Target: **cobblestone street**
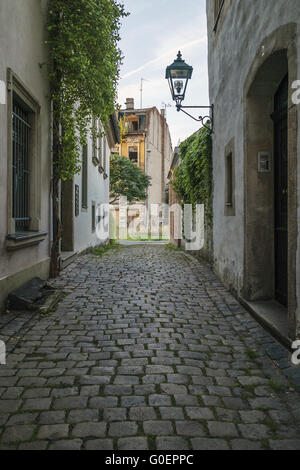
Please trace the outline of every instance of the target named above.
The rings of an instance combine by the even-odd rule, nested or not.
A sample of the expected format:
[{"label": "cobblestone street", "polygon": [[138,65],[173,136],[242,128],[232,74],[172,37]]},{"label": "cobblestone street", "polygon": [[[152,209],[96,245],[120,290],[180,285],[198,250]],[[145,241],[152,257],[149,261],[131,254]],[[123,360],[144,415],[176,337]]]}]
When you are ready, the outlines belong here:
[{"label": "cobblestone street", "polygon": [[91,255],[80,256],[52,285],[64,289],[66,295],[54,313],[43,317],[28,312],[20,314],[9,313],[0,317],[0,338],[8,344],[8,364],[0,367],[0,449],[17,449],[185,450],[220,449],[300,449],[300,394],[268,353],[285,351],[257,323],[221,284],[209,268],[200,264],[190,256],[165,246],[139,246],[123,246],[110,251],[101,258]]}]

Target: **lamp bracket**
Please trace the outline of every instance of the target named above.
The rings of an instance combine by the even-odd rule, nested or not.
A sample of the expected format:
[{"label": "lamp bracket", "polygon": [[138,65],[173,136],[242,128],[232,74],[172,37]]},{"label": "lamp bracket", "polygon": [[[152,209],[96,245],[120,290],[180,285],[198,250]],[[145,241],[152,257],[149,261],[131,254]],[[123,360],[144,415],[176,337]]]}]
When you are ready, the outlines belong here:
[{"label": "lamp bracket", "polygon": [[[183,106],[179,103],[177,103],[176,106],[178,112],[181,111],[190,117],[194,120],[202,123],[203,127],[207,129],[212,135],[214,132],[214,105],[208,106]],[[208,109],[212,110],[210,116],[199,116],[199,118],[198,119],[193,116],[184,109]],[[210,127],[205,124],[206,120],[210,120],[209,121],[211,125]]]}]

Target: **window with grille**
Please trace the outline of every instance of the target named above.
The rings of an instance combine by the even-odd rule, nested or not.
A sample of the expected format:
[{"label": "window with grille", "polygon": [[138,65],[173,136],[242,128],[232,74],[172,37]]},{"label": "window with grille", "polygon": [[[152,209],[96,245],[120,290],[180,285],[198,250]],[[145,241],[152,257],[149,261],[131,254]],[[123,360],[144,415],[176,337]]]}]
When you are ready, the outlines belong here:
[{"label": "window with grille", "polygon": [[88,207],[88,147],[89,146],[85,145],[82,150],[82,209],[87,209]]},{"label": "window with grille", "polygon": [[13,202],[13,217],[15,221],[16,232],[20,232],[29,230],[30,220],[30,134],[31,130],[30,119],[30,112],[25,104],[16,96],[13,99],[12,128],[12,141],[13,151],[12,166],[13,192],[12,196]]},{"label": "window with grille", "polygon": [[226,204],[229,208],[233,206],[233,166],[232,153],[230,153],[226,158],[226,168],[225,172],[226,176]]},{"label": "window with grille", "polygon": [[95,166],[99,166],[99,164],[102,168],[103,151],[102,146],[102,138],[101,136],[102,128],[100,120],[94,118],[93,123],[94,134],[93,143],[93,157],[92,159]]},{"label": "window with grille", "polygon": [[104,134],[103,139],[103,169],[105,174],[107,171],[107,151],[106,144],[107,146],[106,141],[106,137]]}]

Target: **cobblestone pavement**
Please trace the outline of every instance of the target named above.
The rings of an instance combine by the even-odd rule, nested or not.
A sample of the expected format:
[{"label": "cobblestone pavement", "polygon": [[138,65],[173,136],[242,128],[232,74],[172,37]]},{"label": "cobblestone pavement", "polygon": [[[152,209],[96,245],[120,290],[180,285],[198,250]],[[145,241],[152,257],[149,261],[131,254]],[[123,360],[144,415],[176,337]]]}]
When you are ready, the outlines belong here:
[{"label": "cobblestone pavement", "polygon": [[276,352],[281,348],[256,322],[221,284],[207,267],[181,252],[162,246],[129,246],[110,251],[101,259],[88,254],[75,261],[53,284],[68,291],[56,312],[46,317],[30,314],[8,314],[0,316],[1,336],[8,344],[8,364],[0,367],[0,449],[71,449],[133,450],[270,449],[300,449],[300,395],[265,350]]}]

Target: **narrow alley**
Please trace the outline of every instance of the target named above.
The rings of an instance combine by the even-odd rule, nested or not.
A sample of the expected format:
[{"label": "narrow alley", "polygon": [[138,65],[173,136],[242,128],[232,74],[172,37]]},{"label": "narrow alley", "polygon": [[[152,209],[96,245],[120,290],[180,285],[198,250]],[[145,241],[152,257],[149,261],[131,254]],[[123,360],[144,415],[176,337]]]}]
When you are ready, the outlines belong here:
[{"label": "narrow alley", "polygon": [[[0,317],[1,338],[8,346],[8,365],[0,370],[0,449],[11,449],[191,450],[214,449],[300,449],[300,431],[299,394],[278,366],[288,359],[288,353],[257,323],[222,285],[209,268],[183,252],[166,246],[137,245],[116,247],[101,258],[90,254],[82,256],[62,272],[52,284],[64,290],[65,296],[54,313],[43,317],[33,313],[7,314]],[[281,362],[272,361],[270,350],[277,360],[282,353]]]}]

